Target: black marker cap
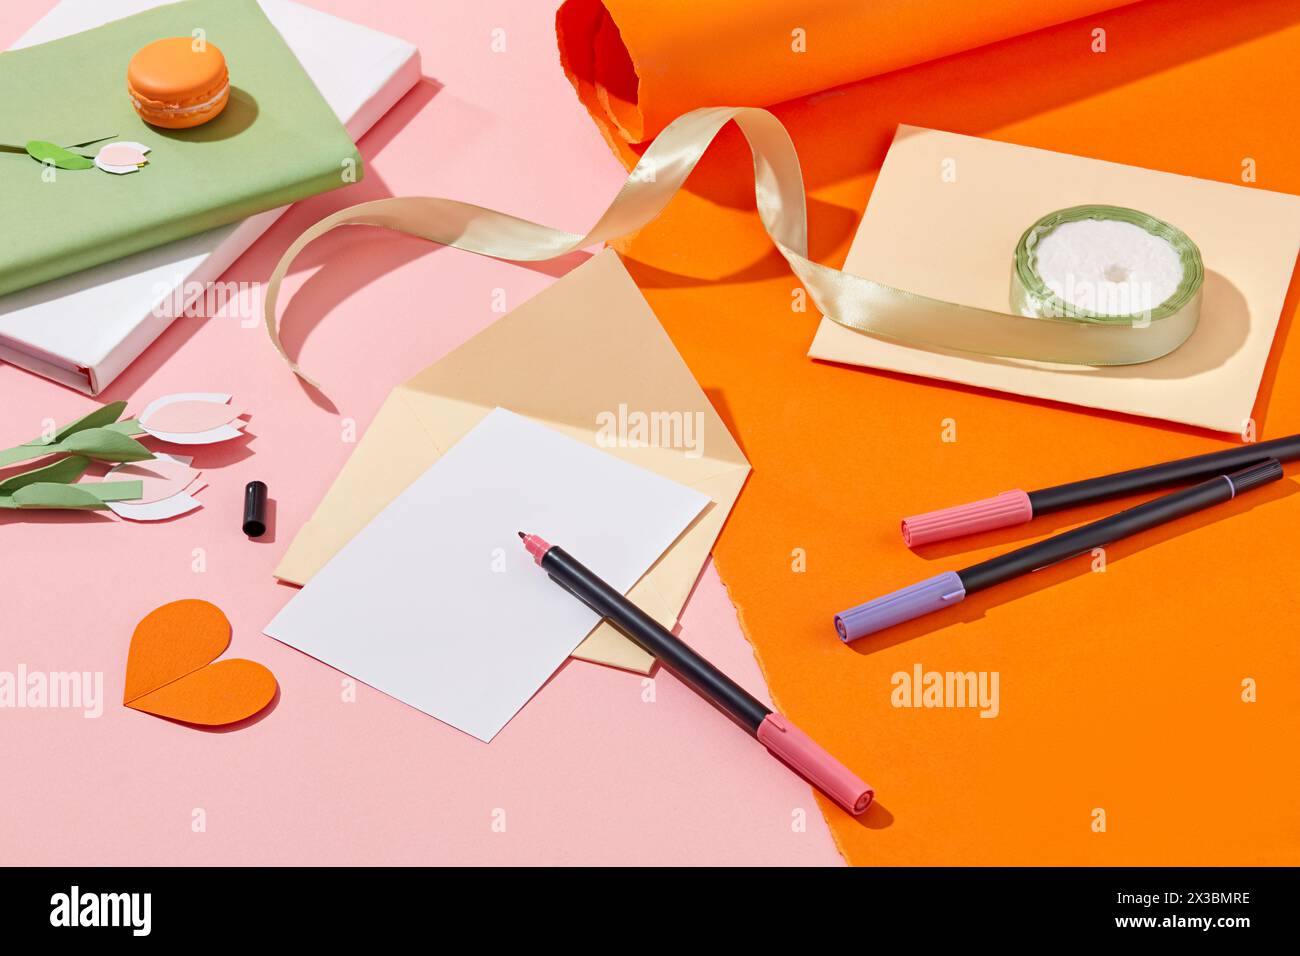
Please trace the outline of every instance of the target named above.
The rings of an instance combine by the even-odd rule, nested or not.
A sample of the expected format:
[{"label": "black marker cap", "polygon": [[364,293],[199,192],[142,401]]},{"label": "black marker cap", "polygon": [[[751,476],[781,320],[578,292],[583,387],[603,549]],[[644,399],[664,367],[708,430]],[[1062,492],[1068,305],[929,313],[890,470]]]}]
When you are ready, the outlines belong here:
[{"label": "black marker cap", "polygon": [[1266,458],[1256,464],[1246,468],[1228,473],[1227,477],[1233,487],[1234,495],[1241,492],[1265,483],[1283,478],[1283,469],[1279,460],[1271,458]]},{"label": "black marker cap", "polygon": [[267,496],[267,487],[264,482],[255,480],[246,485],[244,498],[243,531],[250,538],[260,537],[266,530],[265,520]]}]

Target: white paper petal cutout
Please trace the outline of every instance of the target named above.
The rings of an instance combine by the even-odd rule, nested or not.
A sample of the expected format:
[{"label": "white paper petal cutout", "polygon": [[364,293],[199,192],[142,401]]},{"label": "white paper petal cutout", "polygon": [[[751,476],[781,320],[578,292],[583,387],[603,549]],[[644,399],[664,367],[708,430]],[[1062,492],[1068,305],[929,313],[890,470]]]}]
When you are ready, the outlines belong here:
[{"label": "white paper petal cutout", "polygon": [[237,426],[233,423],[199,433],[176,433],[155,431],[141,426],[149,435],[163,441],[175,444],[192,445],[212,444],[239,437],[243,434],[241,430],[242,424]]},{"label": "white paper petal cutout", "polygon": [[148,427],[155,432],[194,434],[203,433],[227,424],[234,425],[234,420],[242,414],[242,410],[234,405],[196,401],[178,401],[159,407],[150,414]]},{"label": "white paper petal cutout", "polygon": [[[185,514],[202,507],[202,503],[191,495],[206,486],[201,483],[194,483],[199,474],[194,471],[194,476],[179,490],[166,497],[148,501],[141,500],[105,503],[116,514],[125,519],[140,521],[153,521],[164,520]],[[183,469],[189,470],[192,459],[184,456],[174,456],[158,453],[153,461],[118,465],[109,471],[107,476],[118,476],[140,466],[152,466],[160,474],[168,472],[177,476],[177,480],[184,477]],[[146,498],[151,487],[157,490],[157,483],[145,484]],[[145,483],[147,478],[137,475],[130,475]]]},{"label": "white paper petal cutout", "polygon": [[220,405],[228,404],[232,397],[227,393],[177,393],[159,398],[150,403],[138,417],[141,429],[151,436],[170,443],[193,445],[215,443],[242,436],[243,421],[237,420],[203,431],[191,433],[163,431],[150,427],[149,419],[161,409],[177,403],[205,402]]}]

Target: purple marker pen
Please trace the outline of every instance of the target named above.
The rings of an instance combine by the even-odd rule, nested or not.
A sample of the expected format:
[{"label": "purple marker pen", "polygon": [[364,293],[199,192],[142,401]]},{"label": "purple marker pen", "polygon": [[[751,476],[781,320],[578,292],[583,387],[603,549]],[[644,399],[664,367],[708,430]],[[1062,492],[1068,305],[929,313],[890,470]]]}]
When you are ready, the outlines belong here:
[{"label": "purple marker pen", "polygon": [[968,594],[1039,569],[1231,499],[1239,493],[1279,479],[1284,475],[1279,461],[1270,458],[1230,474],[1219,475],[1192,486],[956,572],[950,571],[839,613],[833,621],[841,641],[848,642],[933,611],[959,603]]}]

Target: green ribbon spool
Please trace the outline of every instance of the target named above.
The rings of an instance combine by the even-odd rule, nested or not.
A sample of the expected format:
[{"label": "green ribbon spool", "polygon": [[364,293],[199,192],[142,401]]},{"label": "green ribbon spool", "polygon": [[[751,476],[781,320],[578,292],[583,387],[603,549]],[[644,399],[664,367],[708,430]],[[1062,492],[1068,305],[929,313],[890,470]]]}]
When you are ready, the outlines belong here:
[{"label": "green ribbon spool", "polygon": [[[1172,338],[1182,343],[1198,324],[1204,273],[1202,257],[1196,244],[1178,228],[1153,216],[1131,208],[1103,205],[1081,205],[1048,213],[1025,230],[1015,249],[1011,287],[1011,307],[1016,314],[1043,319],[1057,319],[1105,328],[1149,328],[1160,322]],[[1122,313],[1094,311],[1066,300],[1051,289],[1038,270],[1037,250],[1042,240],[1063,225],[1086,221],[1107,221],[1129,223],[1168,243],[1177,255],[1182,269],[1182,277],[1174,291],[1152,308]]]}]

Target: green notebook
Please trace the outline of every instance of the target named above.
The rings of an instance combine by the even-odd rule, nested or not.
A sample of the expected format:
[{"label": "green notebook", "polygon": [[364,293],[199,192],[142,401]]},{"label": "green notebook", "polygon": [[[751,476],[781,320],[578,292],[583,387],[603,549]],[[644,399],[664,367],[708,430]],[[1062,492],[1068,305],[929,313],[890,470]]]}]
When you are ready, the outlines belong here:
[{"label": "green notebook", "polygon": [[[0,295],[210,229],[361,179],[362,168],[356,146],[256,0],[187,0],[150,10],[65,39],[0,54],[0,144],[21,146],[34,139],[66,146],[108,136],[149,146],[148,164],[137,172],[117,176],[100,170],[50,170],[24,153],[0,151]],[[226,57],[232,90],[226,110],[207,124],[187,130],[163,130],[145,124],[135,112],[127,92],[126,77],[129,58],[147,43],[166,37],[194,35],[199,29]],[[93,156],[97,146],[76,151]]]}]

